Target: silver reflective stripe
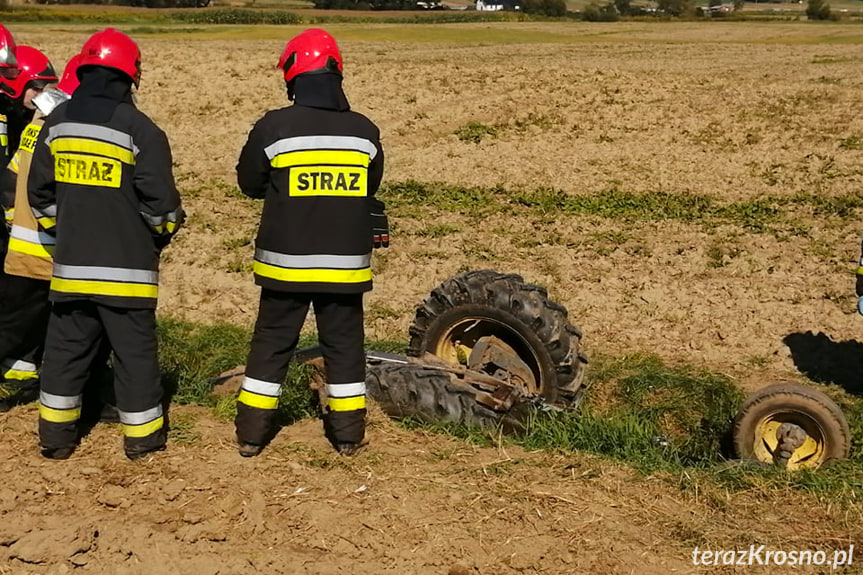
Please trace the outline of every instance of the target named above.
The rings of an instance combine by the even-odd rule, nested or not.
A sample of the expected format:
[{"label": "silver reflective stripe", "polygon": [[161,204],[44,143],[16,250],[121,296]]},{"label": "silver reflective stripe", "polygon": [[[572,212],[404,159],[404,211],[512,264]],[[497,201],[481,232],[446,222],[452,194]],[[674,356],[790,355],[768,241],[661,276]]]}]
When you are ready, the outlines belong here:
[{"label": "silver reflective stripe", "polygon": [[334,384],[327,384],[326,387],[328,396],[334,398],[344,398],[365,395],[366,389],[365,382],[355,382],[357,383]]},{"label": "silver reflective stripe", "polygon": [[64,279],[95,280],[130,282],[135,283],[158,284],[158,271],[140,270],[123,268],[88,266],[74,266],[55,263],[54,268],[54,275]]},{"label": "silver reflective stripe", "polygon": [[30,243],[44,245],[52,245],[56,244],[56,240],[50,235],[46,233],[33,230],[16,225],[13,225],[11,231],[11,237],[20,240]]},{"label": "silver reflective stripe", "polygon": [[127,412],[119,410],[118,409],[121,423],[127,425],[140,425],[151,422],[161,416],[162,416],[162,406],[158,404],[158,406],[144,411],[136,412]]},{"label": "silver reflective stripe", "polygon": [[81,406],[82,402],[82,395],[72,396],[63,396],[51,394],[41,391],[40,394],[40,402],[43,406],[54,409],[73,409]]},{"label": "silver reflective stripe", "polygon": [[2,366],[4,370],[26,371],[33,372],[37,371],[37,366],[35,364],[22,360],[7,359],[2,362]]},{"label": "silver reflective stripe", "polygon": [[304,255],[294,255],[282,254],[262,249],[255,249],[255,259],[264,263],[292,269],[342,269],[347,270],[368,268],[370,264],[371,254],[351,255],[318,254]]},{"label": "silver reflective stripe", "polygon": [[249,377],[245,377],[242,385],[242,389],[256,394],[274,397],[279,397],[281,390],[281,384],[266,382]]},{"label": "silver reflective stripe", "polygon": [[352,136],[298,136],[279,140],[265,148],[265,152],[269,160],[280,154],[298,151],[319,150],[344,150],[365,152],[372,160],[377,156],[377,149],[371,141],[363,138]]},{"label": "silver reflective stripe", "polygon": [[0,121],[0,134],[7,134],[7,125],[5,121]]},{"label": "silver reflective stripe", "polygon": [[117,145],[130,151],[137,155],[139,150],[134,144],[132,136],[121,131],[106,127],[87,124],[69,122],[65,122],[49,128],[49,134],[46,140],[46,144],[50,144],[53,140],[64,137],[79,137],[99,140]]},{"label": "silver reflective stripe", "polygon": [[164,215],[156,216],[143,212],[139,212],[148,224],[155,226],[160,225],[166,221],[171,222],[177,222],[178,218],[178,211],[180,210],[176,210]]},{"label": "silver reflective stripe", "polygon": [[56,217],[57,213],[57,208],[56,204],[40,209],[33,207],[30,209],[37,218],[46,217]]}]

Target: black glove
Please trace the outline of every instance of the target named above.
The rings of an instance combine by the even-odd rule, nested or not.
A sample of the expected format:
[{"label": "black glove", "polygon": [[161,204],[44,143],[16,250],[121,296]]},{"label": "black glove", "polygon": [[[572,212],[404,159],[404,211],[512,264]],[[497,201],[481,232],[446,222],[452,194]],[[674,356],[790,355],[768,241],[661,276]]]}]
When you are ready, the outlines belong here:
[{"label": "black glove", "polygon": [[369,210],[371,222],[373,245],[374,248],[385,248],[389,246],[389,226],[388,219],[385,213],[385,207],[384,203],[376,198],[372,197],[369,200]]}]

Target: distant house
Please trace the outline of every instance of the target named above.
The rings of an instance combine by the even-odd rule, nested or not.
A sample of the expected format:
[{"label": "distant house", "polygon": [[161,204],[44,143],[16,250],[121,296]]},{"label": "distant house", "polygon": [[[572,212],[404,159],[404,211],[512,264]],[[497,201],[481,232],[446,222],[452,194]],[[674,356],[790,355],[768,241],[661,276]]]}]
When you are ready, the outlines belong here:
[{"label": "distant house", "polygon": [[520,10],[520,5],[517,0],[476,0],[476,10],[481,11],[491,11],[514,10],[516,11]]}]

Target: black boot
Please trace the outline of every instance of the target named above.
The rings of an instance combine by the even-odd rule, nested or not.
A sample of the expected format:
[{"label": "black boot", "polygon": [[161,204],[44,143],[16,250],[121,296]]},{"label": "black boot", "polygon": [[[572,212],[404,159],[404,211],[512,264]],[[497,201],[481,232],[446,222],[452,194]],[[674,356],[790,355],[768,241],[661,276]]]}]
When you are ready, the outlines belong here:
[{"label": "black boot", "polygon": [[39,380],[13,381],[0,382],[0,412],[6,412],[16,406],[26,404],[35,401],[39,398]]}]

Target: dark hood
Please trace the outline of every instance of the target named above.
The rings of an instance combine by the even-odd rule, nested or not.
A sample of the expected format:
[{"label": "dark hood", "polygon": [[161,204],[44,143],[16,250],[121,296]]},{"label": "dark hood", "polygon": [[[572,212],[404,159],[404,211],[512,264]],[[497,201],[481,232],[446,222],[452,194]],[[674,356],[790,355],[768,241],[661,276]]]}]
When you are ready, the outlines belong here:
[{"label": "dark hood", "polygon": [[79,72],[80,84],[74,93],[68,105],[67,116],[70,120],[79,121],[87,123],[104,123],[110,121],[117,106],[123,102],[134,105],[131,95],[132,80],[125,74],[115,69],[98,66],[84,67]]},{"label": "dark hood", "polygon": [[288,96],[297,104],[304,106],[340,111],[350,110],[350,106],[342,88],[342,77],[334,73],[315,73],[298,75],[288,86]]}]

